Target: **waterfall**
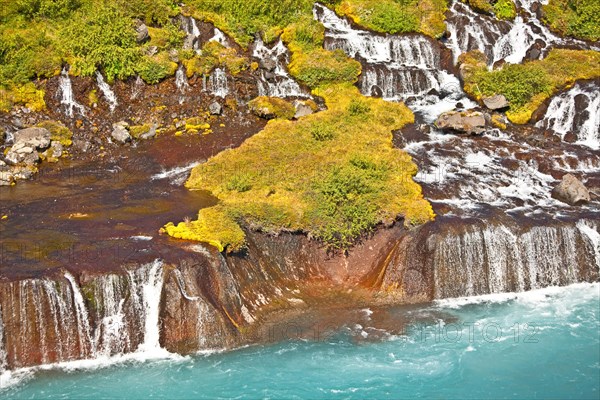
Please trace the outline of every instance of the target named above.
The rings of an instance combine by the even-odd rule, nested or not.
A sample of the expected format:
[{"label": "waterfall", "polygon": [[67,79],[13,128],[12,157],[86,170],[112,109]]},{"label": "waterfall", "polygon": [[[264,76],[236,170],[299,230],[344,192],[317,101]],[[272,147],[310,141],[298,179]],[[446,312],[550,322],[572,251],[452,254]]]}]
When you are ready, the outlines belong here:
[{"label": "waterfall", "polygon": [[59,79],[59,91],[61,94],[61,99],[60,103],[65,106],[65,111],[68,116],[72,118],[76,111],[83,116],[84,115],[84,107],[76,101],[73,93],[71,80],[69,76],[67,68],[63,68],[61,75]]},{"label": "waterfall", "polygon": [[95,280],[92,286],[93,290],[90,297],[94,300],[95,320],[99,322],[94,335],[94,342],[96,345],[96,357],[103,356],[110,356],[116,354],[121,354],[135,350],[132,347],[130,331],[135,331],[135,329],[129,329],[125,307],[126,300],[128,293],[128,282],[123,276],[113,275],[106,275]]},{"label": "waterfall", "polygon": [[[80,285],[71,273],[65,272],[61,279],[30,279],[8,283],[0,287],[0,371],[3,365],[10,365],[11,368],[73,360],[106,357],[139,351],[146,356],[158,356],[166,354],[160,347],[160,308],[163,283],[162,261],[157,260],[123,275],[108,274],[97,276]],[[18,330],[19,334],[5,334],[5,326],[10,326],[12,331]]]},{"label": "waterfall", "polygon": [[289,62],[289,51],[280,39],[275,46],[269,49],[259,37],[255,42],[252,56],[260,60],[262,65],[267,61],[270,65],[269,71],[261,67],[260,76],[258,83],[259,96],[282,97],[310,97],[307,93],[301,89],[300,85],[287,73],[286,66]]},{"label": "waterfall", "polygon": [[[7,368],[7,356],[5,347],[4,332],[4,327],[2,315],[2,307],[0,307],[0,377]],[[1,383],[0,385],[0,389],[2,387]]]},{"label": "waterfall", "polygon": [[516,4],[521,7],[522,11],[513,21],[501,21],[495,18],[476,13],[468,6],[458,1],[454,0],[448,12],[447,29],[450,34],[446,45],[453,51],[455,63],[460,54],[477,49],[487,55],[491,66],[501,60],[511,63],[520,63],[527,57],[528,53],[533,47],[538,46],[537,51],[529,53],[529,59],[540,59],[543,55],[542,50],[558,45],[563,46],[598,49],[598,46],[591,46],[582,41],[569,38],[562,38],[555,35],[540,21],[532,10],[534,1],[521,1]]},{"label": "waterfall", "polygon": [[208,89],[211,94],[215,96],[225,98],[229,93],[229,86],[226,71],[222,68],[215,68],[210,75],[208,79]]},{"label": "waterfall", "polygon": [[104,97],[109,104],[110,111],[113,112],[118,105],[116,94],[112,90],[110,86],[105,82],[104,78],[98,70],[96,73],[97,82],[98,86]]},{"label": "waterfall", "polygon": [[185,95],[189,89],[189,85],[184,67],[181,65],[176,72],[176,76],[175,83],[180,95],[179,99],[179,103],[182,104],[185,100]]},{"label": "waterfall", "polygon": [[434,120],[441,112],[453,109],[458,101],[462,102],[467,109],[475,104],[466,98],[458,79],[441,68],[441,53],[436,43],[422,35],[399,36],[395,35],[378,35],[368,31],[353,28],[348,21],[337,16],[335,12],[317,3],[314,8],[314,17],[326,27],[324,47],[329,50],[341,49],[349,56],[362,62],[363,70],[358,85],[363,94],[369,96],[375,95],[391,101],[403,100],[416,112],[423,114],[426,120]]},{"label": "waterfall", "polygon": [[225,47],[229,47],[229,42],[227,38],[223,32],[217,28],[214,28],[214,35],[208,40],[209,42],[214,41],[218,42],[219,43]]},{"label": "waterfall", "polygon": [[577,222],[577,227],[582,234],[588,239],[591,246],[594,252],[596,265],[600,271],[600,232],[599,234],[600,227],[597,222],[593,221],[585,220],[581,220]]},{"label": "waterfall", "polygon": [[[598,263],[598,250],[597,245],[600,233],[585,223],[579,223],[575,226],[536,226],[524,231],[506,226],[484,226],[476,225],[456,234],[452,232],[432,236],[428,240],[428,247],[432,254],[432,262],[435,284],[435,299],[506,292],[518,292],[551,286],[566,285],[579,282],[582,276],[581,263]],[[591,251],[585,244],[595,240],[596,249]]]},{"label": "waterfall", "polygon": [[137,349],[142,352],[153,353],[160,349],[160,345],[159,341],[160,335],[159,320],[161,295],[163,284],[163,272],[162,263],[159,259],[152,263],[144,266],[144,267],[129,273],[132,294],[138,313],[138,317],[142,319],[143,327],[144,331],[143,336],[143,341]]},{"label": "waterfall", "polygon": [[535,125],[541,128],[550,129],[564,137],[567,133],[572,132],[577,136],[577,143],[584,145],[596,150],[600,149],[600,88],[598,83],[578,83],[572,88],[554,97],[550,103],[543,119]]},{"label": "waterfall", "polygon": [[199,54],[201,53],[200,44],[200,34],[201,34],[196,21],[193,17],[183,17],[181,25],[183,29],[187,36],[184,43],[184,48],[189,48],[195,50]]},{"label": "waterfall", "polygon": [[134,84],[132,88],[131,99],[133,100],[137,98],[141,94],[143,89],[145,85],[143,79],[138,75]]},{"label": "waterfall", "polygon": [[81,291],[74,277],[68,272],[63,274],[70,284],[73,296],[75,315],[77,323],[78,335],[80,351],[80,357],[85,358],[87,354],[95,355],[95,347],[91,335],[91,331],[87,309]]}]

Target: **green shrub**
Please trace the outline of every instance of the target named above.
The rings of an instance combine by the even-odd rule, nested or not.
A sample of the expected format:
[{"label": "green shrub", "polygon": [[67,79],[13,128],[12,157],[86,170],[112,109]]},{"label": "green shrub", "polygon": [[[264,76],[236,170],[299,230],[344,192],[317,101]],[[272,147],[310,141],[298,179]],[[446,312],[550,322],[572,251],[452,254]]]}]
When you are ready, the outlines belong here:
[{"label": "green shrub", "polygon": [[252,188],[252,178],[250,174],[246,173],[239,173],[241,174],[236,174],[231,177],[226,186],[228,190],[232,191],[236,191],[240,193],[247,192]]},{"label": "green shrub", "polygon": [[509,20],[513,20],[516,16],[516,9],[515,5],[512,0],[497,0],[493,7],[495,15],[500,19]]},{"label": "green shrub", "polygon": [[28,18],[33,18],[42,17],[52,19],[64,18],[82,5],[82,0],[18,0],[15,2],[17,12]]},{"label": "green shrub", "polygon": [[167,77],[175,74],[177,68],[177,64],[169,60],[167,53],[160,53],[159,55],[150,57],[151,56],[145,56],[135,65],[135,70],[144,81],[149,84],[156,84]]},{"label": "green shrub", "polygon": [[351,116],[362,116],[367,114],[371,111],[369,106],[367,103],[360,99],[352,99],[348,107],[348,111]]},{"label": "green shrub", "polygon": [[310,132],[312,137],[317,141],[325,141],[332,140],[335,136],[335,128],[325,123],[319,122],[315,122],[310,128]]},{"label": "green shrub", "polygon": [[551,29],[563,35],[568,35],[587,40],[594,41],[600,40],[600,3],[596,0],[550,0],[547,5],[543,5],[543,21],[547,23]]},{"label": "green shrub", "polygon": [[67,52],[73,57],[71,63],[75,71],[81,75],[88,76],[93,75],[98,68],[102,68],[109,82],[116,78],[124,79],[134,74],[136,64],[142,55],[136,41],[136,36],[131,19],[124,14],[122,10],[113,5],[106,5],[100,4],[85,12],[78,12],[78,19],[73,23],[67,24],[63,29],[62,34],[63,40],[62,44]]},{"label": "green shrub", "polygon": [[261,96],[259,96],[248,103],[248,107],[257,115],[269,119],[277,118],[286,119],[292,119],[295,114],[295,109],[293,105],[285,100],[280,98]]},{"label": "green shrub", "polygon": [[445,32],[444,13],[447,8],[446,1],[442,0],[343,0],[337,5],[336,10],[339,14],[349,17],[356,23],[365,27],[379,32],[396,34],[401,33],[420,32],[433,37],[439,37]]}]

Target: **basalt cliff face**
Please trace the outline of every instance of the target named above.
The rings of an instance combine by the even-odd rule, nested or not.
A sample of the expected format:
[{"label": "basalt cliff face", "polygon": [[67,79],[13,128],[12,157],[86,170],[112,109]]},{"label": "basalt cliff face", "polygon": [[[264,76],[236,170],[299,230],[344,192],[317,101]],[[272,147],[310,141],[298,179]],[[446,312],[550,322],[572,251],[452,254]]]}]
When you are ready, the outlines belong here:
[{"label": "basalt cliff face", "polygon": [[274,237],[258,233],[248,233],[249,246],[246,254],[226,256],[207,246],[196,245],[179,255],[179,262],[172,264],[158,260],[143,265],[129,264],[112,273],[80,272],[74,275],[66,269],[56,270],[49,276],[0,283],[1,337],[3,366],[9,369],[64,361],[118,355],[130,352],[166,350],[183,354],[212,349],[228,349],[247,344],[274,341],[270,328],[285,329],[288,315],[338,303],[348,307],[423,302],[441,298],[525,290],[599,279],[597,228],[593,223],[580,222],[576,227],[558,224],[521,227],[442,218],[435,222],[410,232],[400,227],[383,228],[344,255],[332,256],[302,235],[286,234]]},{"label": "basalt cliff face", "polygon": [[[222,254],[212,247],[158,236],[157,229],[168,220],[181,220],[216,202],[208,193],[188,193],[181,186],[192,166],[219,152],[237,146],[264,126],[265,122],[247,113],[245,102],[259,95],[301,100],[309,97],[308,91],[292,79],[286,71],[289,55],[282,42],[270,47],[257,40],[249,56],[261,62],[257,70],[235,77],[217,69],[204,79],[187,79],[184,71],[154,87],[135,81],[119,82],[107,89],[100,79],[57,77],[47,81],[48,116],[23,112],[1,116],[2,125],[17,128],[49,118],[60,120],[75,131],[73,154],[82,158],[48,167],[35,182],[19,182],[16,188],[3,188],[2,211],[10,218],[0,226],[0,370],[139,352],[151,354],[167,351],[185,354],[279,340],[291,325],[296,329],[295,317],[324,309],[331,319],[345,308],[428,302],[444,298],[519,291],[600,280],[600,178],[598,81],[580,82],[550,99],[526,126],[492,127],[487,112],[485,132],[480,136],[445,135],[432,124],[442,111],[481,109],[463,93],[455,62],[460,53],[479,48],[493,64],[543,58],[551,46],[594,48],[594,44],[559,38],[545,30],[527,3],[514,23],[480,15],[454,1],[447,14],[449,36],[439,42],[420,35],[382,35],[360,29],[323,6],[315,6],[314,15],[325,27],[325,49],[339,49],[361,62],[364,70],[357,84],[363,94],[406,103],[416,113],[416,123],[394,133],[394,144],[408,152],[420,169],[416,178],[437,214],[436,220],[408,231],[399,220],[392,226],[380,226],[345,253],[331,253],[301,233],[285,233],[275,236],[246,229],[247,250],[236,254]],[[151,123],[167,125],[215,102],[221,107],[211,135],[179,138],[160,137],[119,148],[109,139],[112,124],[135,115],[137,121],[154,107],[151,99],[164,105]],[[583,206],[569,206],[552,199],[551,190],[566,173],[575,174],[591,191],[591,201]],[[196,21],[186,18],[184,26],[190,46],[216,37],[226,45],[233,42],[209,26],[194,27]],[[96,84],[105,96],[97,107],[78,107]]]}]

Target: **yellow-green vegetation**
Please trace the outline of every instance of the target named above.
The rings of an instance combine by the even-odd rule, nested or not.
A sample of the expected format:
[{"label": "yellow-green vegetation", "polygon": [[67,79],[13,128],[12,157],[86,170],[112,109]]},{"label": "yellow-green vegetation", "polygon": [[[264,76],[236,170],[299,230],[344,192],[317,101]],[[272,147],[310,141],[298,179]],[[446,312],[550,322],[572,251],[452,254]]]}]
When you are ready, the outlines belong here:
[{"label": "yellow-green vegetation", "polygon": [[137,44],[133,20],[140,18],[156,28],[153,33],[161,37],[168,36],[172,38],[162,47],[176,46],[177,40],[168,34],[182,35],[170,22],[170,18],[179,12],[177,4],[174,0],[76,0],[18,0],[14,1],[3,1],[0,10],[0,89],[10,94],[3,96],[3,105],[15,103],[25,103],[11,94],[35,78],[47,78],[59,73],[63,63],[67,62],[73,66],[72,73],[91,75],[98,69],[102,70],[109,81],[118,78],[125,78],[134,74],[142,67],[144,49],[150,44]]},{"label": "yellow-green vegetation", "polygon": [[478,98],[496,94],[503,94],[510,103],[510,109],[506,114],[511,122],[519,124],[527,123],[531,118],[532,113],[547,99],[561,89],[572,85],[576,80],[589,79],[600,77],[600,53],[593,51],[558,49],[553,49],[545,59],[527,62],[523,64],[506,64],[500,70],[489,71],[486,66],[485,56],[478,52],[472,52],[462,55],[459,60],[465,77],[465,91]]},{"label": "yellow-green vegetation", "polygon": [[212,23],[222,30],[228,32],[241,46],[247,46],[252,42],[256,33],[262,33],[266,41],[270,42],[278,37],[285,27],[303,16],[310,16],[314,2],[310,0],[228,0],[224,1],[208,0],[191,0],[185,3],[189,6],[184,11],[199,19]]},{"label": "yellow-green vegetation", "polygon": [[8,112],[15,105],[22,105],[34,111],[42,111],[46,106],[44,98],[44,91],[37,88],[34,83],[29,82],[22,85],[10,85],[4,88],[0,85],[0,111]]},{"label": "yellow-green vegetation", "polygon": [[172,61],[166,51],[164,51],[152,56],[146,55],[137,63],[136,70],[140,77],[148,84],[155,84],[168,77],[174,75],[178,67],[178,64]]},{"label": "yellow-green vegetation", "polygon": [[295,107],[284,99],[264,96],[261,96],[254,99],[248,103],[249,109],[257,115],[267,119],[281,118],[284,119],[292,119],[295,114]]},{"label": "yellow-green vegetation", "polygon": [[129,132],[132,137],[136,139],[139,139],[142,134],[148,133],[151,129],[151,125],[149,124],[141,124],[143,125],[138,125],[130,126],[129,128]]},{"label": "yellow-green vegetation", "polygon": [[388,223],[403,215],[408,226],[426,222],[434,217],[430,204],[423,199],[420,186],[412,180],[417,170],[409,155],[392,146],[392,131],[413,121],[413,114],[402,104],[389,103],[379,99],[363,97],[353,85],[346,83],[321,87],[314,92],[325,99],[328,110],[293,121],[276,119],[269,122],[264,130],[249,139],[238,148],[223,152],[194,169],[186,185],[189,189],[208,190],[221,201],[217,206],[201,210],[197,221],[166,225],[165,230],[173,236],[217,244],[218,248],[233,252],[244,247],[244,238],[239,223],[269,232],[302,231],[334,248],[346,248],[381,222]]},{"label": "yellow-green vegetation", "polygon": [[233,251],[236,247],[241,248],[245,240],[245,235],[239,225],[230,218],[224,217],[228,213],[220,206],[216,206],[209,208],[203,209],[199,212],[199,216],[198,220],[187,222],[182,222],[177,225],[170,223],[163,228],[167,234],[175,238],[200,241],[208,243],[216,247],[219,251],[223,252],[227,246],[228,251]]},{"label": "yellow-green vegetation", "polygon": [[491,123],[493,126],[502,130],[506,130],[507,126],[503,117],[501,114],[493,114],[491,117]]},{"label": "yellow-green vegetation", "polygon": [[94,104],[98,104],[99,100],[97,91],[98,90],[94,89],[90,91],[88,95],[88,104],[90,107],[94,105]]},{"label": "yellow-green vegetation", "polygon": [[516,16],[516,7],[513,0],[462,0],[471,6],[476,11],[488,14],[494,14],[497,18],[505,20],[513,20]]},{"label": "yellow-green vegetation", "polygon": [[547,5],[543,5],[543,21],[547,23],[551,29],[563,35],[568,35],[587,40],[594,41],[600,40],[600,2],[597,0],[550,0]]},{"label": "yellow-green vegetation", "polygon": [[44,121],[36,125],[38,127],[47,129],[51,134],[51,140],[56,141],[67,147],[72,145],[72,139],[73,133],[66,127],[60,122],[56,121],[48,120],[49,121]]},{"label": "yellow-green vegetation", "polygon": [[335,7],[337,13],[348,17],[358,24],[378,32],[396,34],[414,32],[420,32],[433,37],[439,37],[445,32],[444,15],[448,4],[443,0],[345,0]]},{"label": "yellow-green vegetation", "polygon": [[236,75],[249,68],[249,60],[245,57],[239,55],[235,49],[225,47],[221,44],[215,41],[211,41],[203,45],[201,55],[196,55],[194,51],[182,52],[183,63],[186,68],[186,74],[190,77],[195,74],[200,75],[207,75],[216,67],[225,67],[231,74]]},{"label": "yellow-green vegetation", "polygon": [[196,134],[203,131],[204,134],[208,134],[212,132],[210,124],[206,120],[206,118],[198,117],[194,117],[186,120],[185,129],[187,133],[192,134]]}]

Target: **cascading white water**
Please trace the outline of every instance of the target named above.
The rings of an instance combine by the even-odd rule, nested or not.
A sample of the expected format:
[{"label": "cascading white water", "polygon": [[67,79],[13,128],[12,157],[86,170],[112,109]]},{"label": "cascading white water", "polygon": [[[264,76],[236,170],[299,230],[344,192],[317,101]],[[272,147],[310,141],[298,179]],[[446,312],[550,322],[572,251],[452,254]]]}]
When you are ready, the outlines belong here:
[{"label": "cascading white water", "polygon": [[214,36],[212,37],[208,40],[209,42],[214,41],[215,41],[226,47],[230,46],[229,42],[226,36],[222,31],[217,28],[214,28]]},{"label": "cascading white water", "polygon": [[179,103],[182,104],[185,100],[185,96],[189,89],[189,85],[184,67],[181,65],[176,72],[175,81],[176,86],[180,94],[179,99]]},{"label": "cascading white water", "polygon": [[[458,1],[454,0],[449,9],[449,16],[446,21],[447,29],[450,34],[446,44],[453,52],[455,63],[460,54],[477,49],[487,55],[490,67],[501,60],[511,63],[520,63],[525,59],[528,50],[537,42],[543,47],[555,45],[597,49],[597,46],[591,46],[583,41],[556,36],[540,21],[532,10],[534,1],[516,1],[523,12],[512,21],[501,21],[495,18],[476,13],[466,5]],[[544,55],[540,51],[535,58],[540,58]]]},{"label": "cascading white water", "polygon": [[358,85],[364,95],[376,95],[392,101],[403,100],[412,100],[408,105],[415,111],[428,115],[429,119],[433,119],[442,112],[452,109],[459,100],[465,108],[472,107],[472,102],[466,99],[458,79],[453,75],[443,70],[440,64],[440,50],[432,41],[421,35],[398,36],[394,35],[379,35],[363,30],[354,29],[347,20],[339,17],[331,10],[316,3],[314,10],[314,17],[325,26],[325,48],[329,50],[341,49],[349,56],[363,62],[364,67]]},{"label": "cascading white water", "polygon": [[131,289],[131,293],[143,324],[144,329],[143,340],[137,351],[153,354],[151,353],[160,352],[160,331],[159,324],[160,302],[163,284],[163,267],[160,259],[155,261],[139,269],[129,273]]},{"label": "cascading white water", "polygon": [[[518,292],[552,286],[565,285],[575,283],[579,280],[580,260],[575,255],[586,251],[580,247],[587,236],[581,232],[581,226],[537,226],[523,232],[511,227],[501,225],[470,228],[458,235],[448,234],[440,239],[435,237],[428,239],[428,246],[433,248],[433,262],[435,285],[435,298],[442,298],[508,292]],[[596,230],[586,225],[593,234],[600,236]]]},{"label": "cascading white water", "polygon": [[600,149],[600,88],[598,84],[592,83],[584,84],[578,83],[572,88],[554,97],[550,103],[543,119],[535,125],[541,128],[550,129],[557,133],[563,137],[570,132],[574,133],[577,137],[577,143],[584,145],[596,150]]},{"label": "cascading white water", "polygon": [[96,309],[99,314],[96,318],[99,322],[94,335],[94,342],[96,345],[95,356],[110,356],[116,354],[121,354],[133,350],[131,347],[131,341],[127,318],[125,310],[128,283],[124,277],[116,275],[106,275],[96,280],[93,286],[93,298],[96,303]]},{"label": "cascading white water", "polygon": [[196,20],[192,17],[185,17],[182,21],[182,27],[185,32],[187,36],[185,40],[185,46],[196,51],[199,55],[201,52],[199,40],[200,36],[200,31],[197,25]]},{"label": "cascading white water", "polygon": [[140,94],[141,94],[143,89],[145,85],[143,79],[138,75],[134,84],[132,88],[131,97],[132,100],[137,99]]},{"label": "cascading white water", "polygon": [[85,358],[87,354],[95,354],[95,346],[92,340],[90,322],[88,313],[82,293],[74,277],[70,273],[66,272],[64,275],[70,284],[73,296],[74,307],[78,330],[78,335],[81,358]]},{"label": "cascading white water", "polygon": [[594,252],[597,267],[600,271],[600,225],[595,221],[585,220],[581,220],[577,222],[577,227],[584,237],[588,239],[591,246]]},{"label": "cascading white water", "polygon": [[85,116],[84,107],[76,101],[73,92],[72,87],[72,83],[66,68],[63,68],[61,75],[59,79],[59,90],[61,98],[61,105],[65,106],[65,112],[69,117],[73,117],[77,111],[80,115]]},{"label": "cascading white water", "polygon": [[118,105],[118,103],[116,95],[108,84],[104,79],[104,78],[98,70],[96,73],[97,83],[100,90],[104,96],[105,100],[108,102],[110,111],[113,112]]},{"label": "cascading white water", "polygon": [[222,68],[215,68],[210,75],[208,79],[208,86],[207,88],[210,93],[215,96],[225,98],[229,93],[229,85],[227,76],[226,71]]},{"label": "cascading white water", "polygon": [[275,68],[271,71],[267,71],[261,70],[260,80],[258,82],[258,91],[260,96],[281,97],[309,97],[308,93],[302,90],[300,86],[287,72],[286,66],[289,62],[289,52],[280,39],[275,46],[269,49],[259,37],[254,44],[253,57],[263,60],[269,60]]},{"label": "cascading white water", "polygon": [[0,305],[0,377],[5,370],[6,370],[7,366],[7,356],[5,347],[4,332],[4,326],[2,314],[2,308]]}]

